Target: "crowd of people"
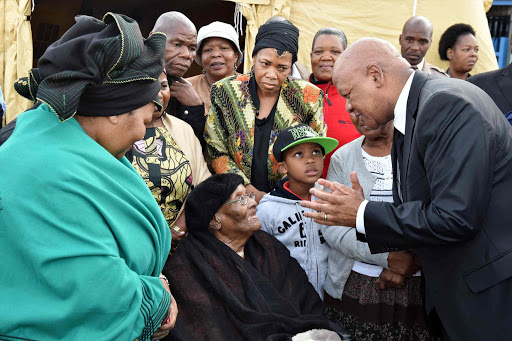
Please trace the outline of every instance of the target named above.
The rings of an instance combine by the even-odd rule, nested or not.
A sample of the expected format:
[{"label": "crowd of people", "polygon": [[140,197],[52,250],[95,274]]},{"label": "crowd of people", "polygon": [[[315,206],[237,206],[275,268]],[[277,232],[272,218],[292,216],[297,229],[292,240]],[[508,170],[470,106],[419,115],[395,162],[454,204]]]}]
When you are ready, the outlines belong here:
[{"label": "crowd of people", "polygon": [[[478,59],[478,41],[471,25],[460,23],[450,26],[441,36],[438,53],[451,64],[446,71],[426,61],[434,29],[427,17],[415,16],[406,21],[399,37],[400,53],[387,41],[366,37],[349,45],[341,26],[320,28],[311,45],[311,72],[297,61],[300,29],[284,17],[272,17],[259,28],[252,54],[254,62],[248,73],[238,73],[243,57],[237,32],[230,24],[216,21],[198,29],[182,12],[166,12],[158,18],[148,38],[143,37],[135,19],[108,12],[102,20],[80,15],[73,26],[45,52],[28,76],[13,84],[17,92],[35,104],[0,130],[0,175],[0,246],[4,251],[0,276],[0,339],[13,340],[93,339],[114,340],[506,340],[512,331],[512,316],[508,311],[512,289],[510,217],[506,198],[512,190],[512,129],[506,118],[512,114],[512,67],[472,76],[471,72]],[[200,75],[183,78],[194,61],[204,69]]]}]

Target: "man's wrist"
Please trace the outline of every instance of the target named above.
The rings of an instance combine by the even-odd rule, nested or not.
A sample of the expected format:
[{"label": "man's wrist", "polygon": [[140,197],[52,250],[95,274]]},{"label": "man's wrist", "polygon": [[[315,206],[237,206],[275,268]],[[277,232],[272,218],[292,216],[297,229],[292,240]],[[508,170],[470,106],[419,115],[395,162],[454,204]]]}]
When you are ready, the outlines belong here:
[{"label": "man's wrist", "polygon": [[364,214],[365,209],[367,204],[368,204],[368,200],[363,200],[359,206],[356,217],[356,231],[362,234],[365,235]]}]

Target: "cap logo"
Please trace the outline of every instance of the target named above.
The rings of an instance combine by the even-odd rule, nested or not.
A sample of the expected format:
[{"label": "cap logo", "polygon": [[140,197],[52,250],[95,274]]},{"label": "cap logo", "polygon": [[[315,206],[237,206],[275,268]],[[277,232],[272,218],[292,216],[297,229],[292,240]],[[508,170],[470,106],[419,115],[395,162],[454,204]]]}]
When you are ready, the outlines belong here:
[{"label": "cap logo", "polygon": [[298,127],[290,129],[290,132],[295,140],[304,138],[313,137],[317,137],[317,135],[313,133],[313,132],[309,126],[302,126]]}]

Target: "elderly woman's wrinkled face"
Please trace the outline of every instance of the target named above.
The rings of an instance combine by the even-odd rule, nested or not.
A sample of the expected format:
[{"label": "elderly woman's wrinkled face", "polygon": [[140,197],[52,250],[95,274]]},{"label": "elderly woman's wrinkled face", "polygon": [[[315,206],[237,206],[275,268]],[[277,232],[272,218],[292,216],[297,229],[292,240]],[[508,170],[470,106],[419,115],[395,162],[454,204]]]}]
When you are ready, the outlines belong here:
[{"label": "elderly woman's wrinkled face", "polygon": [[314,43],[311,53],[311,59],[312,71],[316,80],[321,81],[330,82],[332,79],[332,75],[334,64],[343,51],[343,47],[339,37],[335,35],[329,35],[325,34],[317,37]]},{"label": "elderly woman's wrinkled face", "polygon": [[226,77],[234,75],[235,71],[235,66],[239,55],[233,49],[229,41],[223,38],[213,37],[207,39],[202,43],[201,50],[201,61],[205,70],[207,75],[212,79],[219,80]]},{"label": "elderly woman's wrinkled face", "polygon": [[450,61],[450,68],[459,72],[470,72],[473,68],[478,60],[478,55],[479,47],[476,38],[471,34],[466,34],[459,37],[456,43],[453,47],[453,49],[448,49],[447,56]]},{"label": "elderly woman's wrinkled face", "polygon": [[254,71],[255,77],[258,87],[258,92],[264,95],[275,95],[279,94],[281,88],[287,76],[291,74],[292,62],[292,53],[284,53],[279,57],[277,51],[271,48],[265,48],[258,51],[254,59]]},{"label": "elderly woman's wrinkled face", "polygon": [[159,98],[163,107],[163,111],[167,108],[170,98],[170,90],[166,74],[163,71],[159,78],[159,80],[161,87],[159,94]]},{"label": "elderly woman's wrinkled face", "polygon": [[[220,210],[216,214],[217,218],[213,218],[219,220],[221,225],[219,232],[227,238],[249,238],[253,233],[261,228],[261,224],[256,214],[256,208],[257,204],[255,200],[250,198],[246,189],[241,183],[232,194],[226,204],[222,206]],[[242,205],[241,201],[246,203]]]}]

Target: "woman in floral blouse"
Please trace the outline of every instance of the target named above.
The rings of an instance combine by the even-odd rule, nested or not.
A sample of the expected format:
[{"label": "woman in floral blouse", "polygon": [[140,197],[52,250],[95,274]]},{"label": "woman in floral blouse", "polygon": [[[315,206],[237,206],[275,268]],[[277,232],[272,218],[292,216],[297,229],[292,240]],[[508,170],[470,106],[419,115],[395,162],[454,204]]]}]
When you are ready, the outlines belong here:
[{"label": "woman in floral blouse", "polygon": [[255,195],[258,202],[265,193],[271,190],[275,182],[282,177],[277,168],[277,163],[272,154],[272,148],[276,137],[283,128],[302,123],[308,124],[321,135],[325,135],[326,129],[323,119],[323,94],[319,88],[303,80],[295,79],[290,76],[292,64],[297,60],[299,30],[292,24],[285,22],[272,22],[260,26],[253,51],[254,65],[250,73],[227,78],[214,84],[211,90],[211,104],[204,134],[214,171],[218,173],[236,173],[243,177],[247,189]]}]

